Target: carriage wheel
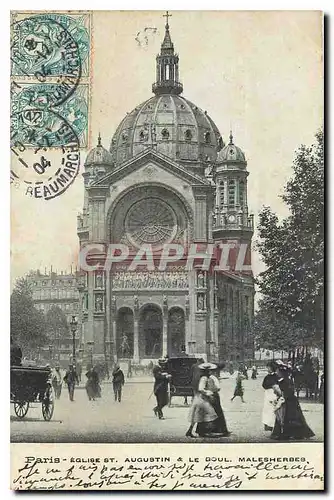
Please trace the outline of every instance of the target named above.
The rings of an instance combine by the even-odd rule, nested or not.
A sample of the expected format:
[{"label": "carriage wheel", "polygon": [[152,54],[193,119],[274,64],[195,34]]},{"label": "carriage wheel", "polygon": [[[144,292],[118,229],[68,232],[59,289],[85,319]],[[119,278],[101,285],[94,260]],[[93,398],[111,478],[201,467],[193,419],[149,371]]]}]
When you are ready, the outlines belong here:
[{"label": "carriage wheel", "polygon": [[52,418],[54,410],[54,396],[52,387],[49,385],[46,390],[44,396],[44,398],[42,402],[42,413],[45,421],[49,421]]},{"label": "carriage wheel", "polygon": [[18,418],[23,419],[26,415],[28,411],[29,407],[29,402],[15,402],[14,405],[14,409],[15,413]]}]

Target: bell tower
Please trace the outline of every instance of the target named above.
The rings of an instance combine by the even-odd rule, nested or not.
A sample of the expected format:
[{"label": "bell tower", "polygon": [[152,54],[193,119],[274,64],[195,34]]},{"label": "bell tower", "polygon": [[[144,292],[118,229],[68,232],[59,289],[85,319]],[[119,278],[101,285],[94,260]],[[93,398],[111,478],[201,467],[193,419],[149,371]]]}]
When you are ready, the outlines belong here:
[{"label": "bell tower", "polygon": [[166,17],[165,32],[165,36],[161,48],[160,54],[157,55],[156,60],[156,81],[152,86],[152,90],[155,95],[170,94],[178,95],[182,93],[183,89],[183,85],[179,80],[179,59],[178,55],[174,53],[174,46],[171,39],[169,28],[168,20],[171,15],[167,11],[164,17]]},{"label": "bell tower", "polygon": [[215,219],[213,232],[214,238],[219,240],[227,238],[245,239],[250,240],[253,233],[253,215],[248,216],[247,189],[247,178],[249,174],[246,169],[247,163],[245,156],[241,149],[234,144],[233,135],[231,130],[229,138],[229,143],[219,152],[215,172],[216,198]]}]

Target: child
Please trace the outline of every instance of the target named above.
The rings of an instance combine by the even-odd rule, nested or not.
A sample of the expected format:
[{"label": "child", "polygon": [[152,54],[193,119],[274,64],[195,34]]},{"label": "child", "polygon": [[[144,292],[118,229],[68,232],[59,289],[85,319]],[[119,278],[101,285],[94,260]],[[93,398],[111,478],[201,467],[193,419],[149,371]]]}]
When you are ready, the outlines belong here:
[{"label": "child", "polygon": [[236,396],[242,397],[241,398],[241,400],[244,404],[245,402],[243,396],[244,391],[242,385],[242,380],[246,378],[245,377],[241,372],[240,369],[237,373],[236,382],[236,384],[233,397],[231,399],[232,402]]}]

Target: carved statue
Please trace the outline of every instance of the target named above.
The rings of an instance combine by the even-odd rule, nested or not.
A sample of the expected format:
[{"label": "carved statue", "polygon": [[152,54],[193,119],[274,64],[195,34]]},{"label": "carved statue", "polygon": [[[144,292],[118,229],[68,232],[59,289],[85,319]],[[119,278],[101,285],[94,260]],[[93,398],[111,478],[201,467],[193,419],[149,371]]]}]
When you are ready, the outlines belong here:
[{"label": "carved statue", "polygon": [[203,294],[199,294],[197,298],[197,308],[199,311],[203,311],[204,309],[204,296]]},{"label": "carved statue", "polygon": [[139,302],[138,297],[136,294],[134,297],[134,307],[137,311],[139,308]]},{"label": "carved statue", "polygon": [[202,271],[201,270],[198,274],[198,278],[197,283],[198,283],[198,287],[203,288],[205,287],[205,277]]},{"label": "carved statue", "polygon": [[95,283],[96,288],[103,288],[103,274],[101,272],[98,272],[97,274],[96,272]]},{"label": "carved statue", "polygon": [[166,295],[163,295],[163,307],[166,308],[168,307],[168,300]]},{"label": "carved statue", "polygon": [[128,338],[126,334],[123,334],[120,347],[121,354],[123,357],[127,354],[130,354],[130,347],[128,342]]},{"label": "carved statue", "polygon": [[95,310],[98,312],[102,312],[103,310],[103,297],[101,295],[97,295],[95,299]]}]

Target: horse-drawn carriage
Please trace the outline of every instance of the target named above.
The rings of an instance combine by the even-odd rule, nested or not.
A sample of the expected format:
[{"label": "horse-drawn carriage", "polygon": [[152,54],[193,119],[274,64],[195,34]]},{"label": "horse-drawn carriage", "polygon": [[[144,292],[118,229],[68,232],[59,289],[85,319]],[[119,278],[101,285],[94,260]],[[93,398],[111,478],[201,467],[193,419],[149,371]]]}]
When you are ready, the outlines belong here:
[{"label": "horse-drawn carriage", "polygon": [[193,395],[192,379],[193,375],[193,365],[195,365],[198,359],[194,357],[177,357],[173,358],[166,359],[165,369],[171,376],[170,385],[169,403],[170,407],[172,403],[172,398],[179,396],[186,398],[194,396]]},{"label": "horse-drawn carriage", "polygon": [[31,404],[41,404],[42,414],[45,421],[49,421],[52,417],[54,410],[54,396],[51,381],[51,368],[47,367],[42,368],[18,366],[11,366],[11,378],[10,382],[11,394],[11,401],[14,405],[14,410],[17,417],[23,419],[26,415]]}]

